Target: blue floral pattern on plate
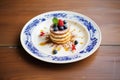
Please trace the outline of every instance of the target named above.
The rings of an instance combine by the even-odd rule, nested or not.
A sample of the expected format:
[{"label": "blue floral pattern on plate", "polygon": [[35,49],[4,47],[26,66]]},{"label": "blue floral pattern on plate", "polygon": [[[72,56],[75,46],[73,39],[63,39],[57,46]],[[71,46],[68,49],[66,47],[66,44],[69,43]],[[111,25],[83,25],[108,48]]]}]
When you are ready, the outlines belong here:
[{"label": "blue floral pattern on plate", "polygon": [[[43,59],[47,59],[51,60],[46,62],[59,63],[67,63],[74,62],[87,57],[93,53],[99,46],[101,41],[101,36],[99,28],[97,26],[92,20],[85,16],[81,14],[76,13],[67,11],[52,11],[54,12],[50,12],[43,14],[41,15],[43,16],[39,16],[32,19],[30,23],[29,21],[29,24],[27,24],[22,32],[22,35],[20,36],[24,35],[25,37],[25,39],[22,44],[26,45],[25,46],[31,53],[32,54],[36,56],[45,61],[47,61]],[[34,46],[32,41],[31,39],[31,35],[34,28],[39,24],[40,24],[45,21],[51,18],[54,18],[52,17],[63,18],[77,21],[84,25],[88,31],[90,35],[89,43],[88,44],[83,50],[79,51],[80,52],[76,54],[71,56],[57,56],[47,55],[42,53]],[[88,56],[82,57],[84,56],[81,56],[85,54],[88,54]],[[99,36],[97,35],[98,33],[99,35]]]}]

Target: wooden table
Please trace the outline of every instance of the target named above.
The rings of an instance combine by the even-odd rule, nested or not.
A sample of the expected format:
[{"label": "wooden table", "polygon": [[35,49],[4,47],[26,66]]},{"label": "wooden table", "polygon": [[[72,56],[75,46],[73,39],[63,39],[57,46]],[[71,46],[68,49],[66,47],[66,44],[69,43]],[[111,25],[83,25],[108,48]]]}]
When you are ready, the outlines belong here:
[{"label": "wooden table", "polygon": [[[1,0],[0,3],[0,80],[120,80],[120,0]],[[46,63],[38,60],[29,55],[22,47],[20,43],[19,36],[20,38],[20,33],[25,23],[35,16],[42,13],[50,11],[54,11],[57,10],[64,10],[73,11],[84,14],[85,15],[93,19],[99,26],[101,30],[102,34],[102,42],[99,49],[91,56],[81,61],[69,64],[66,64],[62,65]]]}]

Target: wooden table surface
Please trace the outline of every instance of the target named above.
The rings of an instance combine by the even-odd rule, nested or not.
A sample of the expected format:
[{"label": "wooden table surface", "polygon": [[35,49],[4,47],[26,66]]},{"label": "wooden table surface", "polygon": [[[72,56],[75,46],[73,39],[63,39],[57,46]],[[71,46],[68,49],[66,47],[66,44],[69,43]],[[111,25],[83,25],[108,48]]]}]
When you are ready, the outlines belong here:
[{"label": "wooden table surface", "polygon": [[[69,80],[120,80],[120,0],[0,0],[0,80]],[[24,25],[32,18],[39,14],[50,11],[55,11],[58,10],[63,10],[74,11],[85,15],[93,19],[99,26],[101,30],[102,34],[102,42],[99,49],[92,55],[84,60],[69,64],[52,64],[43,62],[36,59],[29,55],[22,47],[20,43],[19,36],[20,38],[20,33]]]}]

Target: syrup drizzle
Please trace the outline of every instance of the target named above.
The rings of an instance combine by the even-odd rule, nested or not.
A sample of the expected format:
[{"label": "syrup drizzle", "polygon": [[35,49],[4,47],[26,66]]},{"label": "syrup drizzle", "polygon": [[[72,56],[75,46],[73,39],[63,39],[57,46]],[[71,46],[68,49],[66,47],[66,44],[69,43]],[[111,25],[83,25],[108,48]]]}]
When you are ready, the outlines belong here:
[{"label": "syrup drizzle", "polygon": [[46,35],[46,36],[45,40],[47,41],[41,42],[39,44],[40,46],[44,46],[48,44],[50,44],[50,46],[54,48],[51,49],[55,50],[60,51],[62,47],[63,47],[65,51],[69,51],[71,48],[71,43],[72,45],[75,39],[75,36],[73,35],[71,36],[71,40],[65,44],[57,44],[52,42],[49,36],[50,35]]},{"label": "syrup drizzle", "polygon": [[[74,45],[73,44],[76,38],[78,37],[82,39],[84,38],[81,36],[76,36],[72,34],[75,30],[74,28],[71,32],[71,37],[70,41],[64,44],[57,44],[53,42],[52,41],[50,38],[50,36],[48,32],[46,33],[44,33],[46,34],[42,36],[45,36],[45,41],[44,42],[40,42],[39,45],[41,46],[50,45],[51,48],[52,46],[52,50],[56,50],[59,51],[63,48],[65,51],[69,51],[74,52],[76,50],[76,46]],[[79,44],[82,44],[80,45],[85,44],[83,42],[79,42]],[[42,29],[40,32],[44,32]],[[80,33],[80,30],[79,31]]]}]

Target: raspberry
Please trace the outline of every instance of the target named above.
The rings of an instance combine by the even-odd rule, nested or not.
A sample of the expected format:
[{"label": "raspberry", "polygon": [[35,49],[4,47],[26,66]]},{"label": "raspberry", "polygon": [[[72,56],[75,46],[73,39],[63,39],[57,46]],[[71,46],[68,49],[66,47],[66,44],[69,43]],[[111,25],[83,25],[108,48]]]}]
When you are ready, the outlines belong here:
[{"label": "raspberry", "polygon": [[76,47],[73,43],[72,46],[72,51],[76,50]]},{"label": "raspberry", "polygon": [[60,27],[64,26],[64,22],[60,19],[59,18],[58,26]]},{"label": "raspberry", "polygon": [[40,36],[44,36],[46,34],[44,32],[40,32]]}]

